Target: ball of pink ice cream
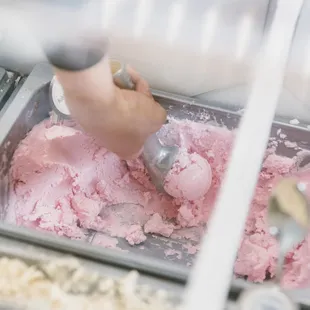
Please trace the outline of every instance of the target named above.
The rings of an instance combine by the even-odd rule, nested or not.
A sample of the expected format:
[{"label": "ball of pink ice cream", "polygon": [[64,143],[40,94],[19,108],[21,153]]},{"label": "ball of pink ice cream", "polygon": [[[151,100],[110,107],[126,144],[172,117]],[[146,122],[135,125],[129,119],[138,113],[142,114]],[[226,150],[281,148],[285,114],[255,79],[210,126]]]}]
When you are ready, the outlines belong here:
[{"label": "ball of pink ice cream", "polygon": [[207,160],[196,153],[189,154],[186,149],[181,149],[172,168],[168,174],[165,179],[164,186],[165,191],[173,197],[178,198],[189,200],[195,200],[200,198],[205,195],[208,191],[211,185],[212,177],[212,173],[210,165]]}]

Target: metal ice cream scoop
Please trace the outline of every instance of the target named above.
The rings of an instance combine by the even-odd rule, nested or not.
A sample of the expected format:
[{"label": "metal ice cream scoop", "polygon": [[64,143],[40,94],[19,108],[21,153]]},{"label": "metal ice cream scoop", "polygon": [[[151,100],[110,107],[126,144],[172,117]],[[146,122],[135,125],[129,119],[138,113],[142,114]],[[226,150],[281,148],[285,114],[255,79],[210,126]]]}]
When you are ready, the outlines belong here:
[{"label": "metal ice cream scoop", "polygon": [[276,273],[276,282],[280,282],[282,275],[285,257],[289,251],[290,251],[297,245],[304,240],[310,226],[310,211],[308,199],[306,198],[305,193],[306,185],[297,181],[293,178],[286,178],[281,180],[274,189],[269,201],[268,218],[269,219],[270,233],[278,240],[279,246],[279,254]]},{"label": "metal ice cream scoop", "polygon": [[274,189],[269,201],[268,216],[270,229],[270,233],[278,239],[279,247],[279,253],[275,278],[275,281],[265,284],[256,286],[242,293],[238,301],[238,309],[243,310],[255,309],[294,310],[299,309],[289,296],[281,289],[280,284],[286,255],[290,251],[304,239],[309,229],[310,220],[309,203],[304,193],[305,189],[305,185],[292,178],[285,178],[279,182]]},{"label": "metal ice cream scoop", "polygon": [[[155,133],[148,138],[145,143],[143,148],[142,155],[146,168],[148,171],[152,181],[158,190],[164,191],[163,185],[165,177],[171,169],[176,159],[179,149],[177,146],[164,146]],[[54,113],[53,120],[56,124],[59,120],[70,118],[70,112],[65,102],[64,94],[61,86],[55,76],[50,83],[50,101],[52,109]],[[110,60],[110,66],[115,84],[121,88],[130,89],[134,89],[135,86],[126,68],[127,67],[116,60]]]}]

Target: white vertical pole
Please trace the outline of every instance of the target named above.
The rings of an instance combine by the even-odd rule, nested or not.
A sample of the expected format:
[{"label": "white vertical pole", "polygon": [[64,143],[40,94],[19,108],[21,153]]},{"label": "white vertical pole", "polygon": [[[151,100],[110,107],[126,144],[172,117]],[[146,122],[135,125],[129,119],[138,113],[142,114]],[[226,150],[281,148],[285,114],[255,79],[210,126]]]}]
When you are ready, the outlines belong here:
[{"label": "white vertical pole", "polygon": [[198,310],[202,309],[223,310],[229,289],[235,260],[243,233],[246,219],[263,158],[282,85],[292,39],[297,21],[303,2],[302,0],[279,0],[272,25],[258,62],[252,87],[246,109],[239,128],[229,166],[212,216],[207,235],[203,240],[201,250],[191,273],[183,306],[187,310]]}]

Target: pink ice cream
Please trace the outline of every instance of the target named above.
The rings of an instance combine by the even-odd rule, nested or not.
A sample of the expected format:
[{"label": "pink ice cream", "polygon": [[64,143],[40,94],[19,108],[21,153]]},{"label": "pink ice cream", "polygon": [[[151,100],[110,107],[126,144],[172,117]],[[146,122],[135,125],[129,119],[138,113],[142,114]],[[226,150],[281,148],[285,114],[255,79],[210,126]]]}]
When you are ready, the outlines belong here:
[{"label": "pink ice cream", "polygon": [[185,199],[193,201],[202,197],[207,193],[211,185],[212,177],[212,173],[211,168],[207,160],[196,153],[190,153],[184,148],[180,149],[179,153],[173,166],[166,178],[164,184],[164,188],[168,194],[176,198]]},{"label": "pink ice cream", "polygon": [[[197,241],[200,237],[212,211],[226,168],[234,137],[234,132],[219,127],[187,121],[172,120],[162,128],[159,134],[161,140],[168,145],[177,145],[184,151],[166,180],[165,188],[175,198],[156,191],[140,158],[125,162],[98,145],[94,139],[86,135],[77,127],[67,124],[54,126],[47,120],[35,127],[20,144],[15,153],[10,172],[11,190],[6,221],[16,224],[76,239],[86,239],[85,230],[90,228],[101,232],[109,236],[96,239],[94,243],[109,247],[117,245],[117,237],[125,238],[130,244],[138,244],[144,241],[148,232],[161,235]],[[268,231],[267,218],[267,204],[270,193],[277,180],[284,176],[295,174],[295,159],[286,158],[275,155],[273,147],[267,152],[251,207],[235,267],[236,276],[245,276],[252,281],[262,281],[268,276],[274,275],[277,252],[277,243]],[[287,256],[284,277],[284,285],[288,287],[298,287],[310,284],[310,239],[309,237]],[[296,175],[306,183],[310,195],[310,170],[305,171]],[[184,246],[191,253],[197,252],[197,248]]]}]

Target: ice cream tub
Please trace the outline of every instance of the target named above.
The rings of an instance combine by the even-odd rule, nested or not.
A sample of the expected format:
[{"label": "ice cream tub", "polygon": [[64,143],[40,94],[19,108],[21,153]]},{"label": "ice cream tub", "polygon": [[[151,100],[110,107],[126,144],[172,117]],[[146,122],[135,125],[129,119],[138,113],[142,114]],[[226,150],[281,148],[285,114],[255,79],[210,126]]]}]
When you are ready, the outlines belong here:
[{"label": "ice cream tub", "polygon": [[[164,275],[169,277],[174,281],[186,282],[187,275],[199,246],[199,238],[188,238],[188,236],[202,235],[205,227],[201,225],[198,230],[194,225],[185,229],[177,228],[177,239],[171,230],[172,223],[166,223],[164,236],[156,234],[148,225],[150,233],[146,233],[143,243],[133,246],[123,238],[116,237],[112,240],[105,235],[94,231],[77,241],[28,228],[22,228],[4,223],[0,223],[0,233],[12,237],[21,238],[42,245],[46,245],[56,249],[63,248],[72,253],[83,253],[84,257],[95,257],[100,260],[108,261],[156,275]],[[1,177],[1,217],[5,222],[8,217],[8,211],[7,206],[10,199],[9,192],[9,171],[13,156],[20,143],[35,126],[49,117],[51,110],[49,99],[49,84],[53,76],[50,66],[46,64],[41,64],[36,66],[19,90],[12,96],[0,115],[1,130],[0,137],[1,153],[2,157],[0,169]],[[207,123],[215,129],[202,129],[209,134],[220,128],[226,128],[221,137],[224,138],[228,135],[233,135],[243,111],[226,110],[218,107],[218,102],[205,102],[194,99],[155,90],[152,90],[154,97],[168,112],[171,125],[168,132],[164,130],[161,134],[164,139],[165,135],[173,140],[176,135],[175,128],[179,128],[179,120],[188,120],[181,124],[183,130],[192,126],[194,121],[200,127]],[[270,148],[274,148],[277,155],[286,156],[289,160],[302,150],[308,150],[310,144],[309,131],[306,124],[300,123],[286,119],[277,119],[274,123],[270,137]],[[252,285],[240,277],[232,280],[230,298],[233,299],[237,297],[241,290]],[[117,249],[106,249],[99,244],[98,239],[113,246],[117,240]],[[164,219],[154,213],[149,224],[158,223]],[[305,304],[310,304],[310,300],[299,294],[297,298]],[[135,163],[126,163],[135,169],[135,175],[140,175]],[[76,129],[70,128],[66,132],[74,135]],[[214,146],[221,139],[217,133]],[[212,147],[206,156],[212,157]],[[105,151],[99,151],[99,156],[105,156]],[[115,163],[115,158],[111,155],[107,156]],[[136,231],[132,231],[131,237],[136,237]],[[183,143],[187,142],[189,136],[185,136]],[[225,142],[219,146],[223,149]],[[41,153],[40,146],[36,151]],[[80,229],[77,224],[76,230]]]}]

